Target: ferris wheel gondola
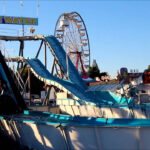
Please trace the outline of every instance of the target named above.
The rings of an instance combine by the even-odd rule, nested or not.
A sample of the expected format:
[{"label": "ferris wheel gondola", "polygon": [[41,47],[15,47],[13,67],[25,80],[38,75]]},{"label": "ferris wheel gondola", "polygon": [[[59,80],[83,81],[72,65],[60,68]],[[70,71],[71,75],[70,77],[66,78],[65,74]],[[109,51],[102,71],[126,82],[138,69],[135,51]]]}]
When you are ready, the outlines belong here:
[{"label": "ferris wheel gondola", "polygon": [[84,22],[80,15],[76,12],[73,12],[69,13],[63,13],[58,19],[55,27],[55,31],[54,34],[61,44],[66,52],[66,53],[70,58],[78,71],[84,75],[86,75],[87,70],[88,71],[90,64],[90,47],[88,35],[86,27]]}]

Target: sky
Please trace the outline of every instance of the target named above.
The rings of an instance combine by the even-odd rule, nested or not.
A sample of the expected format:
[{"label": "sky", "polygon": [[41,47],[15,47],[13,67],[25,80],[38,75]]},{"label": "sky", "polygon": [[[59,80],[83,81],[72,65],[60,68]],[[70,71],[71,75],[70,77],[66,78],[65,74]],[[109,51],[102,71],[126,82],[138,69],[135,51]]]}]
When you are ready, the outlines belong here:
[{"label": "sky", "polygon": [[[40,9],[37,9],[37,0],[22,0],[23,6],[20,5],[20,0],[0,0],[0,15],[6,16],[33,17],[38,17],[39,26],[34,26],[36,30],[35,34],[52,35],[54,34],[54,31],[57,20],[60,15],[65,12],[72,12],[74,11],[79,13],[85,22],[89,38],[90,45],[90,49],[91,65],[94,58],[96,60],[98,65],[101,72],[107,72],[113,77],[121,67],[127,67],[129,72],[132,69],[137,69],[142,73],[150,64],[150,1],[146,0],[93,0],[39,0]],[[25,53],[26,57],[34,56],[37,50],[39,45],[38,46],[33,44],[34,45],[28,45]],[[21,29],[21,26],[17,25],[4,25],[0,24],[0,30],[4,28],[11,29]],[[14,47],[9,43],[3,43],[7,46],[14,49],[18,46],[17,43]],[[26,32],[31,26],[25,26]],[[50,58],[50,63],[52,62],[52,58]]]}]

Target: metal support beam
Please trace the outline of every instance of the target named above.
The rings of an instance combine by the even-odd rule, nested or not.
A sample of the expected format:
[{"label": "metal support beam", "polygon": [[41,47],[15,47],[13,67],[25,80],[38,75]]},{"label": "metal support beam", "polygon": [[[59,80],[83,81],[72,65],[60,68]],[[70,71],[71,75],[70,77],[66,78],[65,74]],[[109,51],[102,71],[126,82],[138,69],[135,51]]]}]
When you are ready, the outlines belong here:
[{"label": "metal support beam", "polygon": [[24,44],[24,40],[23,42],[21,39],[20,44],[19,56],[22,56],[23,58],[23,54]]},{"label": "metal support beam", "polygon": [[[24,44],[24,40],[23,42],[21,39],[20,44],[19,56],[23,57]],[[18,69],[23,67],[23,62],[18,62],[17,70]],[[21,63],[21,67],[20,65]]]},{"label": "metal support beam", "polygon": [[54,75],[55,62],[55,57],[53,60],[52,70],[51,71],[52,75]]},{"label": "metal support beam", "polygon": [[43,44],[43,40],[42,40],[39,48],[35,58],[38,58],[39,54],[41,50],[41,48]]},{"label": "metal support beam", "polygon": [[50,87],[48,88],[46,96],[42,104],[42,105],[46,105],[47,107],[48,103],[49,97],[52,86],[48,86]]},{"label": "metal support beam", "polygon": [[28,90],[29,96],[28,94],[29,103],[29,107],[31,104],[31,72],[29,68],[28,71]]}]

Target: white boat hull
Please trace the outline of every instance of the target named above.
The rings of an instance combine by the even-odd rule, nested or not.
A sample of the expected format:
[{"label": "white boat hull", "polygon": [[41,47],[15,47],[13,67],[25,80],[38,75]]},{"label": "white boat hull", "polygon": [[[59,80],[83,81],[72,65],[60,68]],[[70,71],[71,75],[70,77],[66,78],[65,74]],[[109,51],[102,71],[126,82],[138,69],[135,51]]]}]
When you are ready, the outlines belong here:
[{"label": "white boat hull", "polygon": [[[57,122],[50,123],[45,121],[41,122],[36,122],[30,118],[26,117],[22,118],[23,117],[16,117],[17,115],[11,117],[11,120],[4,117],[0,119],[1,125],[6,132],[15,139],[20,142],[21,145],[25,145],[29,147],[29,148],[33,148],[37,150],[90,150],[149,150],[150,144],[149,140],[150,138],[150,126],[146,125],[144,128],[144,126],[134,125],[128,126],[128,121],[127,126],[121,125],[114,125],[110,126],[89,124],[89,125],[81,123],[81,125],[77,124],[73,125],[64,125]],[[38,116],[34,116],[38,121]],[[92,119],[94,118],[84,118],[85,119]],[[147,119],[142,119],[145,120]]]}]

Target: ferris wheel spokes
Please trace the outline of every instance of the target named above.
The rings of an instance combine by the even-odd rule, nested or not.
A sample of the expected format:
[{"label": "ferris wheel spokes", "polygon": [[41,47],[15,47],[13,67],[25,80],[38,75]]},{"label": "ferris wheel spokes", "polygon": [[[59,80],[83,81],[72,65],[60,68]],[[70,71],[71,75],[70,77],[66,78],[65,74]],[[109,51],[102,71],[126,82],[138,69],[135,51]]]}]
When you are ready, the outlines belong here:
[{"label": "ferris wheel spokes", "polygon": [[55,36],[61,44],[77,69],[80,73],[85,74],[85,72],[89,69],[90,63],[90,46],[87,32],[85,24],[83,20],[79,14],[75,12],[70,12],[72,13],[65,13],[61,15],[60,16],[57,21],[55,28]]}]

